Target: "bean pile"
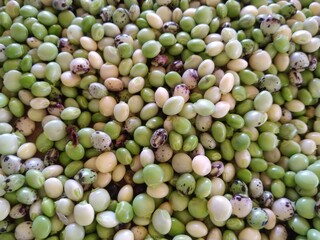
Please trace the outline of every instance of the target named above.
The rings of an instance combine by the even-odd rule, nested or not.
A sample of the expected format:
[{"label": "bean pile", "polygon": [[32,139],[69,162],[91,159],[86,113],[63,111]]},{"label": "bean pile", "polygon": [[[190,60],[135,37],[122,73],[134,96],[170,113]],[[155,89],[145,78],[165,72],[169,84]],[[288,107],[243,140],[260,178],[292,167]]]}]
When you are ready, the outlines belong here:
[{"label": "bean pile", "polygon": [[309,0],[274,1],[270,0],[199,0],[0,0],[0,239],[94,240],[99,239],[130,240],[157,239],[190,240],[194,239],[223,240],[320,240],[320,195],[318,190],[320,175],[320,61],[320,2]]}]

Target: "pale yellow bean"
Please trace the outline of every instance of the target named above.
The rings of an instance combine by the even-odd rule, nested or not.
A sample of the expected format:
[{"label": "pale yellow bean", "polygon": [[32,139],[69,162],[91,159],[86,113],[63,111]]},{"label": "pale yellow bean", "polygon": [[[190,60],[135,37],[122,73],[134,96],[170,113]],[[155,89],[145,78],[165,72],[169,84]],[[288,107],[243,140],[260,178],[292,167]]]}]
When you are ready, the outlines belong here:
[{"label": "pale yellow bean", "polygon": [[230,92],[232,89],[234,85],[234,76],[230,73],[226,73],[222,78],[219,83],[219,88],[222,95],[224,95]]},{"label": "pale yellow bean", "polygon": [[97,175],[97,180],[93,183],[93,187],[96,188],[104,188],[111,182],[112,178],[111,173],[105,173],[99,172]]},{"label": "pale yellow bean", "polygon": [[36,145],[34,143],[30,142],[26,142],[21,145],[20,146],[17,151],[17,156],[21,158],[22,159],[27,159],[31,158],[36,154],[37,150]]},{"label": "pale yellow bean", "polygon": [[156,13],[152,12],[151,12],[146,14],[146,19],[148,23],[150,26],[151,27],[155,29],[161,29],[163,25],[163,22],[160,16],[159,17]]},{"label": "pale yellow bean", "polygon": [[246,149],[242,151],[236,151],[235,154],[235,161],[238,167],[243,168],[247,168],[250,164],[251,160],[251,156],[249,151]]},{"label": "pale yellow bean", "polygon": [[286,102],[284,106],[291,112],[300,112],[304,110],[305,108],[305,106],[300,100],[294,99],[288,102]]},{"label": "pale yellow bean", "polygon": [[197,220],[193,220],[189,222],[188,222],[186,226],[186,230],[190,236],[197,238],[200,238],[206,236],[208,232],[208,228],[207,227],[202,221]]},{"label": "pale yellow bean", "polygon": [[214,196],[220,196],[224,194],[226,189],[226,184],[223,179],[222,180],[219,176],[218,178],[214,178],[211,180],[212,186],[210,195],[211,197]]},{"label": "pale yellow bean", "polygon": [[112,172],[112,180],[115,182],[120,182],[124,177],[126,173],[126,169],[124,165],[120,164],[118,164],[114,169]]},{"label": "pale yellow bean", "polygon": [[314,141],[316,144],[316,145],[320,145],[320,133],[318,132],[310,132],[306,134],[305,139],[309,139]]},{"label": "pale yellow bean", "polygon": [[56,177],[62,174],[64,170],[62,166],[60,165],[51,165],[46,167],[42,170],[42,172],[43,176],[47,179],[52,177]]},{"label": "pale yellow bean", "polygon": [[295,42],[297,44],[302,44],[300,45],[308,44],[311,40],[312,36],[311,33],[305,30],[299,30],[297,31],[292,34],[292,38],[293,42]]},{"label": "pale yellow bean", "polygon": [[215,104],[215,111],[211,116],[214,118],[221,118],[225,117],[228,113],[230,109],[230,106],[228,102],[224,101],[220,101]]},{"label": "pale yellow bean", "polygon": [[219,87],[215,86],[213,86],[206,90],[204,94],[204,98],[209,100],[214,103],[216,103],[220,100],[221,96],[221,93]]},{"label": "pale yellow bean", "polygon": [[133,198],[134,190],[133,192],[133,187],[131,185],[127,184],[128,185],[125,185],[120,189],[118,194],[117,197],[118,202],[123,201],[131,202]]},{"label": "pale yellow bean", "polygon": [[205,52],[210,56],[213,57],[219,55],[224,49],[224,43],[220,41],[213,41],[208,44],[207,44]]},{"label": "pale yellow bean", "polygon": [[81,79],[80,75],[75,74],[70,71],[66,71],[61,74],[61,81],[64,86],[70,87],[74,87],[78,86],[78,83],[79,85]]},{"label": "pale yellow bean", "polygon": [[100,54],[94,51],[90,51],[88,54],[88,59],[91,66],[95,69],[100,70],[103,64],[103,60]]},{"label": "pale yellow bean", "polygon": [[114,108],[113,113],[114,111],[114,118],[119,122],[124,122],[129,116],[130,111],[129,110],[129,105],[123,101],[121,101],[115,105]]},{"label": "pale yellow bean", "polygon": [[110,77],[114,78],[117,78],[119,75],[119,70],[117,66],[112,64],[102,64],[100,68],[100,77],[103,79],[112,78]]},{"label": "pale yellow bean", "polygon": [[214,62],[210,59],[205,59],[207,60],[202,61],[198,67],[198,74],[200,78],[206,75],[211,74],[213,73],[215,66]]},{"label": "pale yellow bean", "polygon": [[156,103],[158,107],[162,108],[164,104],[169,98],[169,92],[163,87],[159,87],[155,92],[154,96],[155,100]]},{"label": "pale yellow bean", "polygon": [[37,98],[33,98],[30,102],[30,106],[35,109],[45,109],[50,105],[50,101],[46,98],[38,97]]},{"label": "pale yellow bean", "polygon": [[250,67],[254,70],[261,71],[263,71],[268,70],[272,63],[272,61],[270,56],[266,51],[259,49],[252,54],[249,59],[249,63]]},{"label": "pale yellow bean", "polygon": [[96,167],[98,170],[99,171],[103,173],[109,173],[113,171],[117,164],[117,162],[116,155],[112,152],[105,152],[101,154],[96,158],[95,164],[96,162]]},{"label": "pale yellow bean", "polygon": [[148,186],[146,190],[147,194],[153,198],[161,199],[166,197],[169,193],[169,189],[168,185],[164,183],[160,183],[159,185],[153,187],[149,186]]},{"label": "pale yellow bean", "polygon": [[30,108],[27,113],[27,114],[29,118],[30,119],[35,122],[41,122],[46,115],[47,115],[47,111],[44,109],[36,109]]},{"label": "pale yellow bean", "polygon": [[276,104],[272,104],[270,108],[267,113],[268,115],[268,119],[273,122],[278,122],[280,119],[282,114],[282,110],[280,106]]},{"label": "pale yellow bean", "polygon": [[229,61],[227,65],[227,68],[236,72],[238,72],[247,68],[248,64],[248,62],[246,60],[242,59],[234,59],[230,61]]},{"label": "pale yellow bean", "polygon": [[236,173],[235,166],[231,163],[227,163],[226,165],[225,163],[223,174],[222,172],[222,177],[223,181],[227,183],[232,181],[233,180]]},{"label": "pale yellow bean", "polygon": [[95,41],[91,38],[86,36],[82,36],[80,39],[80,43],[83,48],[88,51],[96,51],[98,47],[96,41]]},{"label": "pale yellow bean", "polygon": [[233,110],[234,109],[236,104],[236,100],[233,97],[231,93],[227,93],[227,94],[221,96],[221,101],[227,102],[229,104],[230,108],[230,110]]},{"label": "pale yellow bean", "polygon": [[239,240],[249,240],[247,239],[254,240],[261,240],[261,235],[259,231],[255,229],[248,227],[240,231],[239,235],[238,236]]},{"label": "pale yellow bean", "polygon": [[114,107],[117,103],[115,99],[113,97],[109,96],[104,96],[106,97],[101,98],[99,102],[99,109],[100,113],[104,116],[109,117],[113,115],[113,111]]},{"label": "pale yellow bean", "polygon": [[279,53],[275,56],[274,61],[274,63],[279,72],[283,72],[284,71],[288,68],[290,61],[289,55],[286,53]]}]

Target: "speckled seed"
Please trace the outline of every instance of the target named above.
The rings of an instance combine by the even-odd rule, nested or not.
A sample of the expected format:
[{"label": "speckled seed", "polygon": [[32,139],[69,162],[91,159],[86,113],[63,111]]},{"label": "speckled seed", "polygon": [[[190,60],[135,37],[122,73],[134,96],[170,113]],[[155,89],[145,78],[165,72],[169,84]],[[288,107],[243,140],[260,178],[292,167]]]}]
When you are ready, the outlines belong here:
[{"label": "speckled seed", "polygon": [[199,156],[195,156],[192,160],[192,168],[194,172],[200,176],[204,176],[210,173],[211,171],[211,162],[208,157],[207,157],[203,155],[197,155]]},{"label": "speckled seed", "polygon": [[114,77],[109,77],[111,78],[107,78],[104,82],[105,87],[106,86],[109,91],[119,91],[123,90],[124,86],[123,82],[119,79]]},{"label": "speckled seed", "polygon": [[7,175],[16,174],[14,173],[19,173],[20,170],[23,165],[22,166],[22,162],[21,158],[18,157],[13,155],[6,155],[8,156],[2,155],[0,159],[1,159],[1,167],[3,172]]},{"label": "speckled seed", "polygon": [[292,69],[301,70],[302,70],[308,67],[310,63],[309,62],[308,56],[303,52],[295,52],[290,55],[290,66]]},{"label": "speckled seed", "polygon": [[182,96],[184,99],[186,103],[189,99],[190,95],[190,91],[189,87],[185,84],[179,84],[177,85],[176,85],[174,89],[173,96]]},{"label": "speckled seed", "polygon": [[76,58],[71,61],[69,66],[70,70],[73,73],[79,75],[86,73],[90,70],[90,65],[88,60],[84,58],[80,57],[78,58]]},{"label": "speckled seed", "polygon": [[279,91],[281,88],[281,82],[278,76],[277,76],[273,74],[266,74],[259,80],[258,84],[260,89],[262,90],[266,89],[267,90],[271,93]]},{"label": "speckled seed", "polygon": [[281,25],[280,20],[276,18],[276,17],[272,15],[268,15],[267,17],[263,19],[260,25],[260,28],[265,35],[271,35],[277,32]]},{"label": "speckled seed", "polygon": [[112,141],[109,135],[108,134],[101,131],[97,131],[91,134],[91,142],[93,147],[98,150],[103,151],[110,149],[112,142]]},{"label": "speckled seed", "polygon": [[254,70],[261,71],[263,71],[268,70],[272,63],[272,61],[270,56],[266,51],[259,49],[252,54],[249,59],[249,63],[250,67]]},{"label": "speckled seed", "polygon": [[202,222],[198,220],[191,220],[193,221],[189,221],[186,226],[186,230],[192,237],[199,238],[206,236],[208,233],[208,229],[206,225]]},{"label": "speckled seed", "polygon": [[295,211],[293,202],[286,198],[280,198],[275,201],[272,206],[272,210],[278,219],[282,221],[286,221],[293,216]]},{"label": "speckled seed", "polygon": [[16,227],[14,231],[14,235],[16,240],[30,240],[34,239],[34,236],[32,230],[32,221],[25,221],[20,223],[16,226]]},{"label": "speckled seed", "polygon": [[251,198],[248,197],[240,194],[237,194],[233,196],[234,197],[230,200],[232,207],[232,214],[240,218],[243,218],[247,216],[250,212],[252,208],[252,202]]},{"label": "speckled seed", "polygon": [[214,196],[210,198],[207,204],[209,215],[216,221],[226,221],[231,216],[232,212],[232,206],[230,202],[226,197],[222,196]]},{"label": "speckled seed", "polygon": [[163,128],[159,128],[161,129],[157,129],[153,134],[150,140],[150,143],[153,148],[158,148],[166,142],[167,138],[168,135],[166,130]]},{"label": "speckled seed", "polygon": [[190,88],[188,89],[192,89],[196,88],[197,84],[198,84],[199,78],[198,72],[194,69],[188,69],[183,73],[182,78],[183,83],[187,85]]},{"label": "speckled seed", "polygon": [[34,157],[32,158],[31,158],[27,160],[23,163],[24,170],[26,171],[30,169],[36,169],[40,171],[42,171],[45,167],[43,160],[39,158]]},{"label": "speckled seed", "polygon": [[254,198],[259,198],[263,193],[263,184],[261,180],[257,178],[253,178],[250,183],[249,186],[249,191],[250,195]]}]

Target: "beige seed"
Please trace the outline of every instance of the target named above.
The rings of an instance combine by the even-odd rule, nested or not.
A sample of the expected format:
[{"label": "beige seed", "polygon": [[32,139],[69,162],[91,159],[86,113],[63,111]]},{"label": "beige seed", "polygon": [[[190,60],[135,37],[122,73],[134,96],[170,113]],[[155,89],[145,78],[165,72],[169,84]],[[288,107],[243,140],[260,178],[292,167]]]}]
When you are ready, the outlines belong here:
[{"label": "beige seed", "polygon": [[221,96],[221,94],[220,89],[216,86],[214,86],[206,90],[204,94],[204,98],[209,100],[214,103],[216,103],[220,100]]},{"label": "beige seed", "polygon": [[224,101],[228,103],[231,111],[232,110],[234,109],[236,104],[236,100],[233,97],[231,93],[226,93],[228,94],[222,95],[221,100],[222,101]]},{"label": "beige seed", "polygon": [[37,150],[36,145],[34,143],[28,142],[23,144],[18,148],[17,152],[17,156],[21,158],[22,159],[27,159],[31,158],[36,154]]},{"label": "beige seed", "polygon": [[310,42],[304,45],[302,45],[302,50],[307,53],[312,53],[316,51],[320,48],[320,39],[316,37],[313,37],[310,41]]},{"label": "beige seed", "polygon": [[88,51],[96,51],[97,49],[97,45],[96,41],[95,41],[91,38],[86,36],[82,36],[80,39],[80,43],[83,48]]},{"label": "beige seed", "polygon": [[52,177],[56,177],[62,174],[64,170],[62,166],[60,165],[52,165],[48,166],[42,170],[42,172],[43,176],[47,179]]},{"label": "beige seed", "polygon": [[206,75],[211,74],[213,73],[215,66],[214,62],[210,59],[205,59],[207,60],[202,61],[198,67],[198,74],[200,78]]},{"label": "beige seed", "polygon": [[159,87],[155,92],[154,96],[155,100],[156,103],[158,107],[162,108],[165,102],[169,99],[169,95],[168,91],[164,88],[163,87]]},{"label": "beige seed", "polygon": [[320,145],[320,133],[318,132],[310,132],[306,134],[305,139],[309,139],[314,141],[316,144],[316,145]]},{"label": "beige seed", "polygon": [[127,184],[128,185],[124,185],[119,191],[117,198],[118,202],[123,201],[131,202],[132,201],[134,192],[133,191],[133,187],[131,185]]},{"label": "beige seed", "polygon": [[234,85],[234,78],[233,74],[229,73],[226,73],[222,78],[219,83],[219,87],[220,91],[223,95],[229,93],[232,89]]},{"label": "beige seed", "polygon": [[227,65],[227,68],[230,70],[234,70],[232,71],[238,72],[247,68],[248,64],[248,62],[246,60],[242,59],[234,59],[230,61],[229,61]]},{"label": "beige seed", "polygon": [[80,75],[75,74],[70,71],[66,71],[61,74],[61,81],[64,86],[69,87],[74,87],[78,86],[78,83],[79,85],[81,79]]},{"label": "beige seed", "polygon": [[299,30],[297,31],[292,34],[292,38],[293,42],[297,43],[295,44],[300,44],[302,45],[306,44],[310,42],[312,37],[311,33],[305,30]]},{"label": "beige seed", "polygon": [[93,187],[96,188],[103,188],[107,186],[111,181],[112,180],[111,173],[105,173],[99,172],[97,175],[97,180],[93,183]]},{"label": "beige seed", "polygon": [[283,72],[284,71],[288,68],[290,61],[289,55],[286,53],[279,53],[275,56],[274,61],[274,63],[279,72]]},{"label": "beige seed", "polygon": [[[249,227],[242,229],[238,236],[239,240],[249,240],[247,239],[254,240],[261,240],[261,235],[259,231],[255,229]],[[273,237],[272,239],[274,239]]]},{"label": "beige seed", "polygon": [[94,51],[90,51],[88,54],[88,59],[90,64],[93,68],[98,70],[102,67],[103,63],[103,61],[102,57],[99,55],[100,54]]},{"label": "beige seed", "polygon": [[33,98],[30,102],[30,106],[35,109],[45,109],[50,105],[50,101],[46,98],[39,97],[37,98]]},{"label": "beige seed", "polygon": [[163,24],[163,22],[160,16],[159,16],[155,13],[151,12],[151,13],[146,14],[146,19],[148,23],[150,26],[151,27],[155,29],[161,29]]},{"label": "beige seed", "polygon": [[264,71],[268,69],[271,66],[272,62],[270,55],[265,51],[260,49],[254,52],[249,59],[249,63],[250,67],[254,70],[260,71]]},{"label": "beige seed", "polygon": [[96,167],[98,170],[99,171],[103,173],[109,173],[113,171],[117,164],[117,160],[115,154],[112,152],[104,152],[97,157],[96,162]]},{"label": "beige seed", "polygon": [[119,91],[123,90],[124,86],[123,82],[119,79],[114,77],[111,77],[107,78],[104,82],[104,84],[109,91]]},{"label": "beige seed", "polygon": [[214,178],[211,180],[212,184],[211,186],[212,186],[210,195],[211,197],[214,196],[222,196],[225,192],[226,188],[226,184],[225,184],[224,180],[222,180],[219,176],[218,178]]},{"label": "beige seed", "polygon": [[116,78],[119,76],[119,70],[117,66],[112,64],[103,64],[100,69],[100,75],[102,79],[105,79],[113,77]]},{"label": "beige seed", "polygon": [[166,197],[167,196],[169,192],[169,188],[167,184],[163,183],[161,183],[158,185],[153,187],[149,186],[148,186],[146,190],[147,194],[153,198],[161,199]]},{"label": "beige seed", "polygon": [[230,109],[230,106],[228,102],[224,101],[220,101],[215,104],[215,111],[211,116],[214,118],[222,118],[227,115]]},{"label": "beige seed", "polygon": [[187,233],[193,237],[198,238],[200,238],[206,236],[208,232],[208,228],[207,227],[202,221],[197,220],[193,220],[189,222],[188,222],[186,226],[186,231],[189,232]]},{"label": "beige seed", "polygon": [[205,52],[210,56],[213,57],[218,55],[224,50],[224,46],[223,42],[219,41],[214,41],[207,44]]},{"label": "beige seed", "polygon": [[114,107],[117,103],[115,99],[113,97],[109,96],[104,96],[106,97],[101,98],[99,102],[99,109],[100,113],[104,116],[109,117],[113,115],[113,111]]},{"label": "beige seed", "polygon": [[300,100],[294,99],[288,102],[286,102],[284,106],[291,112],[300,112],[304,110],[305,108],[305,106]]},{"label": "beige seed", "polygon": [[126,173],[126,169],[124,165],[120,164],[118,164],[114,169],[112,173],[112,180],[115,182],[120,182],[124,177]]},{"label": "beige seed", "polygon": [[171,21],[172,17],[172,11],[166,6],[162,6],[157,9],[156,14],[161,18],[163,22],[166,22]]}]

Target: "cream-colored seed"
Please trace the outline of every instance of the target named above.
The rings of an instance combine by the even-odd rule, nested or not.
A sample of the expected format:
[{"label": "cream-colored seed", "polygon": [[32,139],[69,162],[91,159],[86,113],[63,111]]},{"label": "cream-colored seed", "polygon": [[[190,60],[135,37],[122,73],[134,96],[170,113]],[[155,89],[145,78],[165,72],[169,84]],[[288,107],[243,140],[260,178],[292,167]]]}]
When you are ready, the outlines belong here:
[{"label": "cream-colored seed", "polygon": [[223,42],[219,41],[213,41],[208,44],[207,44],[206,48],[206,52],[209,56],[213,57],[218,55],[224,50],[224,46]]},{"label": "cream-colored seed", "polygon": [[300,45],[308,44],[311,40],[312,36],[311,33],[305,30],[299,30],[297,31],[292,34],[292,38],[293,42],[295,42],[297,44],[302,44]]},{"label": "cream-colored seed", "polygon": [[41,122],[43,118],[47,115],[47,111],[44,109],[36,109],[30,108],[27,113],[29,119],[30,119],[35,122]]},{"label": "cream-colored seed", "polygon": [[250,67],[254,70],[260,71],[264,71],[266,70],[271,66],[272,62],[270,55],[265,51],[263,50],[258,50],[254,52],[249,59],[249,63]]},{"label": "cream-colored seed", "polygon": [[131,113],[136,113],[140,112],[144,105],[144,102],[141,96],[139,95],[134,95],[129,98],[128,103],[129,109]]},{"label": "cream-colored seed", "polygon": [[234,85],[234,78],[233,74],[229,73],[226,73],[222,78],[219,83],[219,88],[222,95],[229,93],[232,89]]},{"label": "cream-colored seed", "polygon": [[98,70],[102,67],[103,63],[103,61],[102,57],[99,55],[100,54],[94,51],[90,51],[88,54],[88,58],[89,62],[92,67],[93,68]]},{"label": "cream-colored seed", "polygon": [[133,54],[132,56],[133,64],[142,63],[146,63],[147,61],[146,57],[143,54],[141,49],[136,49]]},{"label": "cream-colored seed", "polygon": [[129,110],[129,105],[126,103],[122,101],[121,101],[115,105],[114,108],[114,118],[119,122],[124,122],[129,116],[130,111]]},{"label": "cream-colored seed", "polygon": [[102,79],[113,78],[117,78],[119,75],[119,70],[117,66],[112,64],[102,64],[100,68],[100,76]]},{"label": "cream-colored seed", "polygon": [[248,5],[244,7],[243,7],[240,12],[240,16],[243,16],[247,14],[252,14],[250,15],[257,16],[258,14],[258,10],[256,6],[252,5]]},{"label": "cream-colored seed", "polygon": [[292,34],[291,28],[287,25],[281,25],[279,29],[277,31],[273,36],[273,39],[275,39],[280,36],[283,35],[281,36],[286,36],[288,40],[291,40]]},{"label": "cream-colored seed", "polygon": [[114,169],[112,172],[112,180],[115,182],[120,182],[124,177],[126,173],[126,169],[124,165],[120,164],[118,164]]},{"label": "cream-colored seed", "polygon": [[310,2],[309,9],[311,12],[313,16],[319,16],[320,14],[320,3],[316,2],[312,2],[311,4]]},{"label": "cream-colored seed", "polygon": [[88,51],[96,51],[98,47],[97,46],[96,40],[95,42],[92,38],[86,36],[82,36],[80,39],[80,43],[83,48]]},{"label": "cream-colored seed", "polygon": [[57,198],[61,196],[63,192],[63,187],[62,183],[58,178],[52,177],[47,179],[46,179],[44,183],[44,189],[47,196],[54,199],[55,198]]},{"label": "cream-colored seed", "polygon": [[299,144],[301,148],[302,153],[307,154],[305,155],[310,155],[314,153],[316,151],[317,147],[315,142],[311,139],[304,139],[300,141]]},{"label": "cream-colored seed", "polygon": [[224,168],[224,172],[222,174],[222,179],[226,182],[231,182],[234,178],[236,172],[235,167],[233,164],[229,163],[228,163],[226,164],[225,164]]},{"label": "cream-colored seed", "polygon": [[87,160],[86,161],[84,164],[84,167],[87,168],[91,169],[95,171],[96,171],[98,170],[96,166],[96,161],[97,157],[92,157]]},{"label": "cream-colored seed", "polygon": [[295,99],[292,100],[288,102],[286,102],[284,106],[291,112],[300,112],[304,110],[305,108],[304,104],[299,100]]},{"label": "cream-colored seed", "polygon": [[155,198],[159,199],[163,198],[167,196],[169,192],[169,188],[167,184],[163,183],[161,183],[158,185],[153,187],[149,186],[148,186],[146,190],[147,194],[153,198]]},{"label": "cream-colored seed", "polygon": [[210,59],[205,59],[207,60],[202,61],[198,67],[198,74],[200,78],[206,75],[211,74],[213,73],[215,66],[214,62]]},{"label": "cream-colored seed", "polygon": [[239,240],[249,240],[247,239],[254,240],[261,240],[261,235],[259,231],[255,229],[248,227],[240,231],[239,235],[238,236]]},{"label": "cream-colored seed", "polygon": [[233,110],[234,109],[236,104],[236,100],[233,97],[231,93],[227,93],[227,94],[221,96],[221,101],[227,102],[229,104],[230,110]]},{"label": "cream-colored seed", "polygon": [[263,208],[263,211],[264,209],[267,213],[268,217],[268,221],[264,228],[268,230],[270,230],[274,228],[276,224],[276,217],[272,210],[268,208]]},{"label": "cream-colored seed", "polygon": [[314,141],[316,144],[316,145],[320,145],[320,133],[318,132],[310,132],[306,134],[305,139],[309,139]]},{"label": "cream-colored seed", "polygon": [[208,201],[207,205],[208,211],[211,217],[216,221],[226,221],[231,216],[232,212],[232,207],[231,203],[226,197],[222,196],[212,196]]},{"label": "cream-colored seed", "polygon": [[38,97],[37,98],[33,98],[30,102],[30,106],[35,109],[45,109],[50,105],[50,101],[46,98]]},{"label": "cream-colored seed", "polygon": [[211,116],[214,118],[222,118],[227,115],[230,109],[230,106],[228,102],[224,101],[220,101],[215,104],[215,111]]},{"label": "cream-colored seed", "polygon": [[79,85],[81,79],[80,75],[75,74],[70,71],[66,71],[61,74],[61,81],[64,86],[69,87],[74,87],[78,86],[78,83]]},{"label": "cream-colored seed", "polygon": [[188,222],[186,226],[186,230],[190,236],[197,238],[200,238],[206,236],[208,232],[208,229],[206,225],[202,222],[198,220],[193,220],[189,222]]},{"label": "cream-colored seed", "polygon": [[221,230],[217,227],[215,227],[211,229],[208,234],[206,239],[209,240],[222,240],[222,234]]},{"label": "cream-colored seed", "polygon": [[155,92],[154,96],[155,100],[156,103],[158,107],[162,108],[164,104],[169,98],[169,92],[163,87],[159,87]]},{"label": "cream-colored seed", "polygon": [[194,8],[190,8],[186,9],[183,13],[183,16],[194,17],[195,15],[195,13],[196,9]]},{"label": "cream-colored seed", "polygon": [[133,187],[131,185],[127,184],[128,185],[124,185],[119,191],[117,198],[118,202],[123,201],[131,202],[132,201],[134,192],[133,191]]},{"label": "cream-colored seed", "polygon": [[212,34],[208,34],[205,38],[204,40],[206,44],[208,44],[215,41],[217,42],[221,42],[222,40],[222,38],[220,34],[216,33],[210,33]]},{"label": "cream-colored seed", "polygon": [[32,93],[31,92],[31,91],[25,89],[21,89],[18,93],[18,96],[22,103],[27,106],[30,106],[30,102],[34,97]]},{"label": "cream-colored seed", "polygon": [[267,6],[265,5],[263,5],[259,7],[258,10],[258,14],[266,14],[267,15],[272,14],[272,10]]},{"label": "cream-colored seed", "polygon": [[99,171],[103,173],[109,173],[113,171],[117,164],[117,160],[116,155],[112,152],[104,152],[97,157],[96,162],[96,166],[98,170]]},{"label": "cream-colored seed", "polygon": [[160,16],[159,16],[155,13],[150,12],[152,13],[147,13],[146,15],[146,19],[148,23],[150,26],[151,27],[155,29],[161,29],[163,25],[163,22]]},{"label": "cream-colored seed", "polygon": [[288,68],[290,61],[289,55],[286,53],[279,53],[275,56],[274,61],[274,63],[279,72],[283,72],[284,71]]},{"label": "cream-colored seed", "polygon": [[280,119],[282,114],[282,110],[280,106],[276,104],[272,104],[270,108],[267,113],[268,115],[268,119],[273,122],[278,122]]},{"label": "cream-colored seed", "polygon": [[192,170],[192,160],[190,156],[188,154],[184,153],[180,152],[182,153],[177,153],[173,156],[172,161],[172,166],[175,172],[180,173],[184,173],[191,172]]},{"label": "cream-colored seed", "polygon": [[96,131],[103,131],[105,124],[104,122],[98,122],[93,125],[93,129]]},{"label": "cream-colored seed", "polygon": [[211,169],[211,162],[208,157],[207,157],[203,155],[198,155],[192,159],[192,168],[194,172],[200,176],[204,176],[210,173]]},{"label": "cream-colored seed", "polygon": [[213,86],[206,90],[204,94],[204,98],[209,100],[214,103],[216,103],[220,100],[221,96],[221,93],[219,87],[215,86]]},{"label": "cream-colored seed", "polygon": [[115,99],[113,97],[109,96],[104,96],[106,97],[101,98],[99,102],[99,109],[100,113],[104,116],[109,117],[113,115],[113,111],[114,107],[117,103]]},{"label": "cream-colored seed", "polygon": [[316,51],[320,48],[320,39],[316,37],[313,37],[310,41],[310,42],[304,45],[302,45],[302,48],[303,52],[308,53],[312,53]]},{"label": "cream-colored seed", "polygon": [[31,142],[28,142],[23,144],[18,148],[17,152],[17,156],[21,158],[22,159],[28,159],[32,157],[36,154],[37,150],[37,149],[35,144]]},{"label": "cream-colored seed", "polygon": [[226,189],[226,184],[223,179],[222,179],[219,177],[215,178],[214,177],[211,181],[212,183],[211,187],[212,185],[210,196],[220,196],[224,194]]},{"label": "cream-colored seed", "polygon": [[288,233],[286,229],[283,225],[277,224],[279,225],[277,225],[270,231],[269,238],[272,239],[276,239],[283,240],[288,239]]},{"label": "cream-colored seed", "polygon": [[234,70],[232,71],[238,72],[247,68],[248,64],[248,62],[246,60],[242,59],[234,59],[230,61],[229,61],[227,65],[227,68],[230,70]]},{"label": "cream-colored seed", "polygon": [[52,165],[48,166],[42,170],[42,172],[43,176],[47,179],[53,177],[57,177],[62,174],[64,170],[62,166],[60,165]]},{"label": "cream-colored seed", "polygon": [[172,11],[166,6],[162,6],[157,9],[156,14],[161,18],[164,23],[172,20]]},{"label": "cream-colored seed", "polygon": [[238,167],[243,168],[247,168],[250,164],[251,160],[251,156],[249,151],[246,149],[242,151],[239,151],[235,152],[235,161]]},{"label": "cream-colored seed", "polygon": [[112,178],[111,173],[105,173],[99,172],[97,175],[97,180],[93,183],[93,187],[96,188],[103,188],[105,187],[111,182]]},{"label": "cream-colored seed", "polygon": [[128,85],[128,89],[129,93],[133,94],[136,93],[140,92],[143,88],[145,84],[145,82],[144,78],[143,78],[139,76],[140,77],[136,77],[130,80]]}]

